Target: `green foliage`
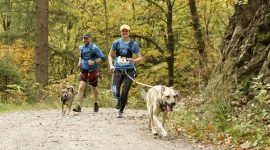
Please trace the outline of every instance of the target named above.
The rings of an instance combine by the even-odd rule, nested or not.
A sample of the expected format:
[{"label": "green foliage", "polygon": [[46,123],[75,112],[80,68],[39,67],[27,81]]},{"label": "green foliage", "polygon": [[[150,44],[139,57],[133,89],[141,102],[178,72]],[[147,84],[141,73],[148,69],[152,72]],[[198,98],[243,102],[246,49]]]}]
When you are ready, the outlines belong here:
[{"label": "green foliage", "polygon": [[244,98],[237,101],[242,101],[242,103],[234,103],[236,96],[230,92],[226,83],[215,87],[211,92],[206,95],[197,97],[192,97],[186,101],[184,106],[179,109],[177,109],[176,114],[173,119],[177,128],[177,133],[187,135],[203,141],[210,141],[216,143],[222,144],[226,147],[230,147],[232,146],[237,149],[245,148],[250,149],[269,149],[269,110],[270,112],[269,101],[266,97],[268,95],[264,92],[269,89],[269,84],[265,85],[259,82],[263,80],[263,75],[259,75],[256,79],[255,77],[252,83],[248,77],[242,85],[248,85],[244,83],[249,83],[254,90],[255,95],[255,99],[248,102],[243,103]]},{"label": "green foliage", "polygon": [[[215,137],[219,140],[211,142],[219,143],[223,143],[227,147],[233,145],[237,148],[246,148],[251,149],[255,148],[260,149],[267,149],[269,144],[269,114],[270,110],[266,96],[265,90],[269,87],[259,82],[263,79],[263,75],[260,75],[256,78],[254,78],[255,82],[251,82],[249,78],[245,81],[253,84],[249,85],[256,90],[252,92],[257,93],[254,100],[250,100],[248,103],[242,101],[246,100],[246,97],[242,98],[235,103],[235,95],[230,92],[227,84],[217,86],[209,94],[202,97],[194,98],[189,100],[180,115],[183,114],[186,118],[177,124],[182,127],[182,130],[188,130],[191,136],[208,141],[213,139],[208,137]],[[203,132],[203,134],[199,134],[200,131],[206,131],[206,128],[208,132]]]},{"label": "green foliage", "polygon": [[18,68],[10,64],[10,63],[12,60],[12,58],[8,59],[6,57],[2,57],[0,60],[0,77],[1,83],[6,83],[1,85],[3,86],[5,85],[7,86],[9,84],[22,84],[22,79],[19,72],[18,73]]},{"label": "green foliage", "polygon": [[9,112],[11,112],[23,110],[23,108],[18,106],[19,105],[11,104],[6,104],[0,103],[0,113]]},{"label": "green foliage", "polygon": [[35,36],[34,32],[34,24],[35,26],[34,19],[34,15],[33,11],[34,7],[34,1],[22,1],[18,2],[17,0],[14,0],[10,1],[1,1],[0,3],[1,7],[0,10],[1,14],[0,18],[2,25],[1,23],[0,32],[0,36],[3,37],[0,41],[5,43],[7,44],[11,44],[18,39],[21,39],[27,42],[33,40]]},{"label": "green foliage", "polygon": [[[270,108],[269,108],[266,96],[267,96],[267,91],[268,87],[261,82],[260,82],[263,78],[263,74],[261,74],[257,76],[259,77],[253,78],[253,81],[249,84],[252,84],[250,88],[254,89],[253,94],[255,94],[255,97],[246,104],[248,105],[239,105],[239,103],[237,107],[234,107],[234,110],[238,112],[238,113],[230,117],[230,125],[228,129],[228,133],[234,137],[234,144],[244,143],[246,143],[241,145],[241,147],[245,147],[252,148],[255,146],[259,147],[260,149],[265,148],[266,148],[270,141],[266,139],[269,135],[269,126],[268,128],[269,120],[269,114]],[[245,139],[240,138],[245,136]]]},{"label": "green foliage", "polygon": [[231,102],[232,96],[228,90],[226,84],[219,87],[215,87],[217,88],[204,98],[209,100],[207,100],[207,105],[204,106],[204,110],[209,112],[211,115],[212,116],[208,116],[210,120],[216,121],[216,126],[224,131],[227,127],[228,125],[228,121],[230,117],[231,116],[235,116],[235,114],[232,107],[231,106]]},{"label": "green foliage", "polygon": [[[0,86],[0,91],[4,91],[2,92],[4,93],[0,94],[0,98],[2,102],[13,102],[17,103],[18,101],[15,99],[23,96],[22,88],[23,82],[24,81],[21,75],[16,66],[10,64],[10,63],[12,60],[12,58],[7,59],[6,57],[2,57],[2,59],[0,59],[0,82],[2,83]],[[24,98],[20,99],[18,100],[24,100],[22,99]],[[9,100],[10,99],[12,100]]]},{"label": "green foliage", "polygon": [[[49,4],[49,10],[50,14],[49,23],[49,48],[50,52],[49,61],[49,80],[56,80],[65,78],[69,75],[78,73],[77,63],[78,61],[78,47],[82,44],[81,35],[85,32],[90,32],[95,40],[93,42],[98,45],[106,57],[112,42],[116,39],[120,37],[119,26],[125,23],[131,25],[131,35],[140,46],[144,58],[146,58],[144,64],[138,64],[138,73],[140,69],[140,65],[144,68],[166,62],[166,58],[170,56],[166,45],[168,34],[166,30],[166,15],[167,3],[155,1],[128,0],[124,2],[115,0],[109,1],[106,3],[107,14],[105,14],[105,6],[103,1],[87,1],[59,0],[61,1],[52,0]],[[186,7],[187,3],[176,2],[173,8],[173,22],[172,27],[175,38],[175,59],[176,59],[174,76],[176,82],[174,86],[179,87],[187,87],[190,89],[194,89],[193,83],[202,82],[199,78],[199,73],[194,71],[198,70],[198,66],[193,63],[199,60],[199,56],[196,55],[196,51],[182,55],[181,51],[189,51],[196,46],[193,35],[193,30],[190,24],[190,16],[188,7]],[[233,8],[229,7],[224,7],[224,2],[220,0],[215,2],[205,1],[198,2],[198,9],[203,11],[202,28],[205,28],[207,34],[205,38],[209,39],[206,49],[214,63],[218,57],[219,59],[219,54],[213,54],[213,52],[218,53],[217,48],[222,37],[220,33],[224,32],[226,24]],[[10,14],[12,20],[10,28],[13,29],[4,32],[0,32],[0,34],[5,35],[3,39],[13,42],[15,36],[19,34],[17,38],[21,38],[25,41],[34,41],[34,25],[33,21],[34,2],[25,2],[15,3],[11,6],[3,2],[3,6],[0,10],[6,15]],[[168,70],[165,65],[165,70],[161,70],[163,75],[157,78],[163,78],[163,82],[157,81],[157,83],[165,83],[168,78]],[[101,69],[108,67],[106,62],[102,64]],[[110,80],[110,76],[106,75],[106,80]],[[224,15],[218,12],[228,12]],[[33,74],[33,70],[30,70],[30,74]],[[200,87],[196,84],[195,87]]]},{"label": "green foliage", "polygon": [[242,88],[243,93],[246,93],[248,91],[250,83],[250,77],[246,77],[243,81],[242,85],[243,89]]},{"label": "green foliage", "polygon": [[[264,119],[269,117],[268,112],[269,114],[269,109],[262,109],[259,105],[253,104],[251,106],[243,112],[238,115],[239,116],[232,119],[230,121],[227,132],[228,133],[233,137],[233,143],[237,145],[242,143],[249,142],[250,144],[250,148],[252,148],[252,145],[255,146],[262,148],[266,148],[266,146],[270,143],[267,139],[268,133],[267,120],[265,123]],[[241,137],[245,137],[245,139],[243,138]]]}]

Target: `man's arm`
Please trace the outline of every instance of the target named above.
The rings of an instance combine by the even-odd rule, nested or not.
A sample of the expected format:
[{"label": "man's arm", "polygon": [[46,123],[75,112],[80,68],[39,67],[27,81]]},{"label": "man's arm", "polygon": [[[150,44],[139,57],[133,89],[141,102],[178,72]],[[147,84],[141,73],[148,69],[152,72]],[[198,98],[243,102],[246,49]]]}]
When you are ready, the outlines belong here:
[{"label": "man's arm", "polygon": [[79,53],[79,58],[78,67],[81,67],[82,63],[82,59],[80,54]]},{"label": "man's arm", "polygon": [[104,56],[100,49],[98,48],[99,47],[95,48],[94,54],[95,53],[97,57],[100,57],[94,60],[88,60],[88,64],[91,65],[93,65],[99,63],[99,64],[105,60]]}]

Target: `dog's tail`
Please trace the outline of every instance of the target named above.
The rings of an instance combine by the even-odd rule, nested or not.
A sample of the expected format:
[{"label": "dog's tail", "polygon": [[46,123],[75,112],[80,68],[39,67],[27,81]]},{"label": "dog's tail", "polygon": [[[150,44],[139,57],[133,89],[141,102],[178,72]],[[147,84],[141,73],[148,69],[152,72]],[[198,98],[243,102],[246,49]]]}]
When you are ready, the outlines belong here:
[{"label": "dog's tail", "polygon": [[74,94],[74,87],[73,86],[69,86],[68,88],[67,86],[67,90],[71,89],[72,94]]},{"label": "dog's tail", "polygon": [[146,100],[147,94],[144,89],[140,86],[139,87],[139,91],[142,97],[142,98]]}]

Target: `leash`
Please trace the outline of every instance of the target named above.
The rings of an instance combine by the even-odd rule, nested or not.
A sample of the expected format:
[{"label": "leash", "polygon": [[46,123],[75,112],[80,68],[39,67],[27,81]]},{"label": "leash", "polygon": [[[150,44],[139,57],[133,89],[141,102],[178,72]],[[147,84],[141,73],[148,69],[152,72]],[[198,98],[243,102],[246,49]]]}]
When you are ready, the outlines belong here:
[{"label": "leash", "polygon": [[135,80],[127,74],[126,70],[125,69],[125,73],[128,77],[129,78],[133,81],[137,83],[138,84],[148,87],[152,88],[153,86],[148,85],[137,81]]}]

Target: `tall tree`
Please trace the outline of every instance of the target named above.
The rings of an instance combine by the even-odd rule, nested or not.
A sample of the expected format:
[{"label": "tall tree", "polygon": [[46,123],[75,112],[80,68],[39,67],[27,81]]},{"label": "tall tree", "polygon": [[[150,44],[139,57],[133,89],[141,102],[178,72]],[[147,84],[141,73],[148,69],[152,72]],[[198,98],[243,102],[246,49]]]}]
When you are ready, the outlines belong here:
[{"label": "tall tree", "polygon": [[173,32],[172,23],[173,25],[173,6],[175,1],[172,2],[169,0],[167,2],[167,9],[166,16],[167,22],[166,20],[167,26],[167,36],[168,40],[167,41],[166,46],[169,51],[170,56],[167,59],[168,66],[169,70],[169,86],[172,86],[174,83],[174,56],[175,38]]},{"label": "tall tree", "polygon": [[[199,15],[197,11],[196,0],[189,0],[189,6],[192,18],[192,24],[194,32],[194,34],[196,42],[196,47],[194,47],[198,50],[199,54],[199,67],[198,72],[199,70],[199,76],[202,76],[203,83],[206,84],[208,79],[208,75],[204,68],[207,68],[202,64],[206,64],[207,66],[207,58],[205,50],[206,49],[205,44],[205,43],[201,27],[200,22],[200,20]],[[200,84],[199,86],[201,86]]]},{"label": "tall tree", "polygon": [[[168,85],[171,86],[174,84],[174,59],[175,41],[175,34],[173,34],[173,26],[172,28],[173,22],[173,7],[175,3],[175,1],[173,0],[167,0],[163,2],[161,2],[153,0],[147,0],[147,2],[151,5],[147,6],[150,8],[153,6],[159,9],[165,17],[164,19],[163,16],[155,16],[164,22],[166,26],[162,26],[161,29],[164,33],[163,39],[166,46],[167,52],[168,55],[165,56],[166,62],[167,60],[168,70],[168,77],[169,75]],[[164,9],[163,5],[167,6]],[[145,38],[145,40],[151,40],[146,38]],[[149,42],[152,42],[154,44],[152,40]],[[158,45],[158,43],[154,43],[157,45]],[[164,51],[161,53],[165,53]],[[155,14],[158,15],[160,14]]]},{"label": "tall tree", "polygon": [[200,56],[200,62],[201,68],[204,61],[205,59],[206,61],[205,44],[203,37],[202,30],[201,31],[199,16],[197,11],[196,2],[195,0],[189,0],[189,5],[192,18],[192,24],[195,34],[194,32],[197,44],[197,47],[196,47],[199,52]]},{"label": "tall tree", "polygon": [[105,33],[106,39],[106,50],[110,49],[109,48],[108,41],[109,43],[108,30],[108,15],[107,8],[107,4],[106,0],[103,0],[104,8],[105,23],[105,31],[106,35]]},{"label": "tall tree", "polygon": [[36,30],[35,49],[35,74],[36,80],[37,82],[42,84],[43,85],[48,85],[48,11],[49,1],[47,0],[36,0]]}]

